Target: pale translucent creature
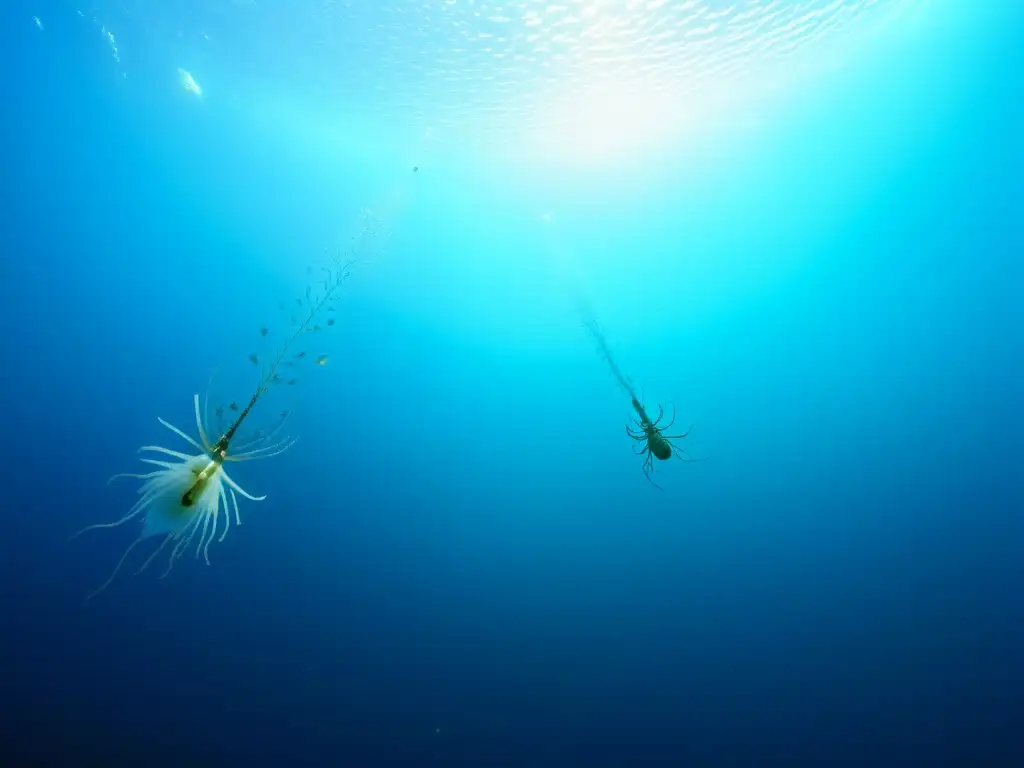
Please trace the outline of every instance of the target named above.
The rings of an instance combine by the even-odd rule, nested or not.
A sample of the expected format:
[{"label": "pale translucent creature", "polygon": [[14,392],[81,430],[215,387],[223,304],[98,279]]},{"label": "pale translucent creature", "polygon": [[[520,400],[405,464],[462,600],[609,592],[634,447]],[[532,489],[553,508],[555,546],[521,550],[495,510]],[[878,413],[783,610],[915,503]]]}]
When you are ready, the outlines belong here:
[{"label": "pale translucent creature", "polygon": [[[305,350],[287,355],[297,340],[321,327],[312,323],[322,310],[331,311],[336,292],[349,276],[351,263],[340,264],[337,271],[326,269],[321,291],[314,295],[312,286],[306,290],[305,299],[295,299],[305,311],[304,319],[295,318],[294,329],[281,346],[272,362],[264,368],[256,389],[243,410],[234,401],[228,407],[239,414],[214,443],[209,440],[208,398],[201,410],[199,394],[193,395],[197,440],[160,417],[159,422],[189,444],[195,452],[185,453],[158,445],[144,445],[139,451],[168,458],[143,457],[140,461],[158,468],[151,472],[118,474],[110,480],[127,477],[144,481],[138,491],[141,497],[122,518],[114,522],[90,525],[73,536],[95,529],[114,528],[141,517],[143,530],[122,556],[110,577],[91,594],[90,598],[111,584],[129,555],[142,542],[155,536],[164,539],[136,572],[143,572],[169,543],[173,543],[165,576],[192,543],[196,543],[196,557],[201,556],[209,565],[209,548],[214,539],[221,543],[230,531],[233,512],[235,526],[242,524],[237,496],[261,502],[266,496],[254,496],[242,489],[225,471],[225,464],[274,457],[289,449],[296,440],[276,438],[290,415],[286,410],[271,431],[260,430],[253,438],[232,446],[237,432],[256,404],[274,385],[295,382],[283,379],[278,371],[308,357]],[[317,357],[318,365],[326,364],[327,355]],[[215,412],[219,420],[224,414],[224,408],[218,407]],[[249,360],[258,365],[260,360],[254,353]],[[261,335],[267,335],[270,329],[262,328]]]},{"label": "pale translucent creature", "polygon": [[105,589],[114,579],[128,556],[138,544],[149,538],[163,536],[163,541],[136,572],[141,573],[170,542],[174,542],[165,576],[192,542],[197,540],[196,551],[209,564],[209,548],[215,536],[219,542],[225,539],[231,526],[232,511],[236,526],[241,524],[237,495],[259,502],[266,496],[254,496],[242,489],[225,471],[223,464],[277,456],[296,442],[290,439],[269,443],[284,421],[272,433],[240,445],[237,453],[229,453],[229,445],[242,422],[265,390],[259,389],[247,407],[215,443],[209,441],[200,409],[200,395],[194,395],[194,404],[198,441],[160,417],[159,422],[190,444],[197,452],[185,453],[156,445],[143,446],[139,451],[170,457],[166,459],[145,457],[140,460],[158,468],[145,474],[127,473],[116,475],[110,479],[131,478],[144,480],[138,491],[141,497],[124,517],[114,522],[91,525],[78,532],[75,537],[89,530],[117,527],[141,516],[144,525],[138,537],[127,549],[112,574],[90,597]]}]

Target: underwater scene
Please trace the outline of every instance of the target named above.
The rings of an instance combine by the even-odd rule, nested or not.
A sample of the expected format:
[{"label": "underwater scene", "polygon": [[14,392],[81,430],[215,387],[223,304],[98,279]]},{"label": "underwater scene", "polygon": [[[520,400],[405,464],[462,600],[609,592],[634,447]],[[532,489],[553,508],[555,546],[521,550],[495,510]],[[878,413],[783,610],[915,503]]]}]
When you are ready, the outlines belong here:
[{"label": "underwater scene", "polygon": [[1024,15],[1018,0],[9,0],[0,5],[5,70],[0,229],[3,491],[0,763],[6,766],[455,766],[624,768],[634,766],[1024,766]]}]

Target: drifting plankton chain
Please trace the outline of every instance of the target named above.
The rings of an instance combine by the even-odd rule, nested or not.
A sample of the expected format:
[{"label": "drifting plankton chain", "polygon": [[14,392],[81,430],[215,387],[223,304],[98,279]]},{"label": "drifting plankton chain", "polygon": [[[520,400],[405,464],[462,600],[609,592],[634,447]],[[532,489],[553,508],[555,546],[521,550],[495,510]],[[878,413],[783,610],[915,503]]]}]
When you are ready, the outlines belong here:
[{"label": "drifting plankton chain", "polygon": [[686,450],[672,441],[685,439],[690,433],[692,426],[677,436],[665,434],[675,423],[675,408],[668,423],[664,423],[664,409],[659,404],[657,417],[653,419],[647,413],[642,397],[638,396],[633,384],[620,367],[603,330],[587,297],[581,266],[569,251],[559,243],[555,214],[544,213],[539,216],[544,229],[548,253],[560,279],[564,283],[585,329],[596,343],[599,353],[608,365],[611,374],[630,399],[630,403],[638,417],[625,426],[627,435],[639,444],[633,448],[636,454],[644,457],[642,468],[644,475],[653,487],[663,490],[651,477],[655,467],[654,460],[664,461],[674,456],[687,462],[704,460],[691,457]]},{"label": "drifting plankton chain", "polygon": [[642,469],[647,480],[658,490],[663,490],[651,477],[654,471],[654,459],[661,461],[667,460],[674,455],[685,462],[701,461],[701,458],[693,458],[684,449],[671,441],[685,439],[692,430],[692,425],[684,432],[678,435],[668,435],[664,433],[674,425],[676,416],[674,405],[671,418],[668,423],[662,423],[665,415],[663,407],[658,405],[658,417],[651,419],[630,380],[625,376],[614,357],[602,329],[592,314],[584,313],[583,322],[588,332],[596,342],[600,353],[609,366],[612,375],[630,397],[631,405],[638,415],[637,419],[631,418],[625,429],[628,436],[640,444],[634,447],[634,453],[645,457]]},{"label": "drifting plankton chain", "polygon": [[[109,479],[130,478],[143,481],[138,490],[139,499],[122,518],[114,522],[89,525],[72,536],[72,540],[86,531],[118,527],[140,516],[143,520],[142,531],[127,549],[106,581],[89,595],[89,600],[112,583],[131,552],[144,540],[162,536],[163,540],[135,573],[142,574],[170,542],[174,543],[163,578],[171,572],[174,564],[197,537],[196,558],[201,555],[209,565],[209,547],[215,537],[222,543],[230,530],[232,510],[236,526],[242,525],[237,495],[255,502],[267,498],[247,493],[229,476],[224,467],[226,463],[270,458],[281,454],[296,444],[296,438],[278,438],[291,412],[284,411],[272,427],[233,444],[236,434],[256,404],[274,386],[283,382],[279,369],[307,357],[306,350],[288,355],[293,346],[303,335],[321,329],[313,323],[324,309],[332,313],[337,291],[350,275],[351,261],[343,263],[339,259],[333,269],[325,268],[321,294],[315,294],[311,285],[298,303],[305,311],[270,364],[264,366],[258,385],[243,409],[234,401],[227,407],[236,414],[226,428],[222,427],[224,412],[222,406],[217,409],[217,432],[209,432],[209,387],[201,407],[198,393],[192,397],[197,439],[158,416],[158,422],[196,449],[190,454],[157,445],[144,445],[138,451],[170,457],[163,459],[144,457],[140,461],[158,468],[147,473],[121,473]],[[326,365],[327,355],[318,355],[317,365]],[[220,438],[211,441],[208,434],[219,434]],[[262,329],[261,334],[267,336],[270,330]]]}]

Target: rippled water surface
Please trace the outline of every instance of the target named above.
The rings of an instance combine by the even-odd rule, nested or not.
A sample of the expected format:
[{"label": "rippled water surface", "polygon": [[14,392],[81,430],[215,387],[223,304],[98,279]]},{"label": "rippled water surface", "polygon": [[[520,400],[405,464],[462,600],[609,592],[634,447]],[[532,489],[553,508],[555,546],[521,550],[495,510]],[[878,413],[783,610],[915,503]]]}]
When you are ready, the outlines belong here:
[{"label": "rippled water surface", "polygon": [[[256,83],[305,102],[390,126],[397,123],[446,128],[456,136],[508,141],[569,126],[609,122],[608,109],[644,114],[652,121],[670,122],[687,96],[707,85],[713,90],[735,75],[764,69],[768,64],[823,39],[840,39],[843,29],[864,28],[922,0],[519,0],[407,0],[403,2],[305,2],[301,0],[178,1],[159,4],[137,0],[94,7],[88,14],[108,28],[123,23],[134,28],[133,44],[200,64],[216,60],[219,80]],[[175,66],[196,66],[180,60]]]}]

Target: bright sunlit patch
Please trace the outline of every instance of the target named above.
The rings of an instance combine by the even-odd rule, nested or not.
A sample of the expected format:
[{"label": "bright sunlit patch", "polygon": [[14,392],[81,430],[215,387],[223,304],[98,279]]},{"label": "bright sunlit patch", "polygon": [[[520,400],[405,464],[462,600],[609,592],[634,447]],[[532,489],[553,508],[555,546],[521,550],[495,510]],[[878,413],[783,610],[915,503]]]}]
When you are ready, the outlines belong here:
[{"label": "bright sunlit patch", "polygon": [[203,93],[202,89],[189,72],[181,68],[178,68],[179,79],[182,86],[186,91],[194,94],[198,97],[202,97]]},{"label": "bright sunlit patch", "polygon": [[536,129],[535,154],[546,160],[570,163],[589,163],[614,161],[639,152],[657,151],[681,131],[690,127],[697,113],[692,102],[688,103],[674,94],[647,84],[618,79],[601,79],[568,95],[553,99]]},{"label": "bright sunlit patch", "polygon": [[602,82],[585,88],[556,104],[540,127],[540,145],[545,154],[594,160],[607,157],[654,140],[663,129],[665,106],[650,94],[621,82]]}]

